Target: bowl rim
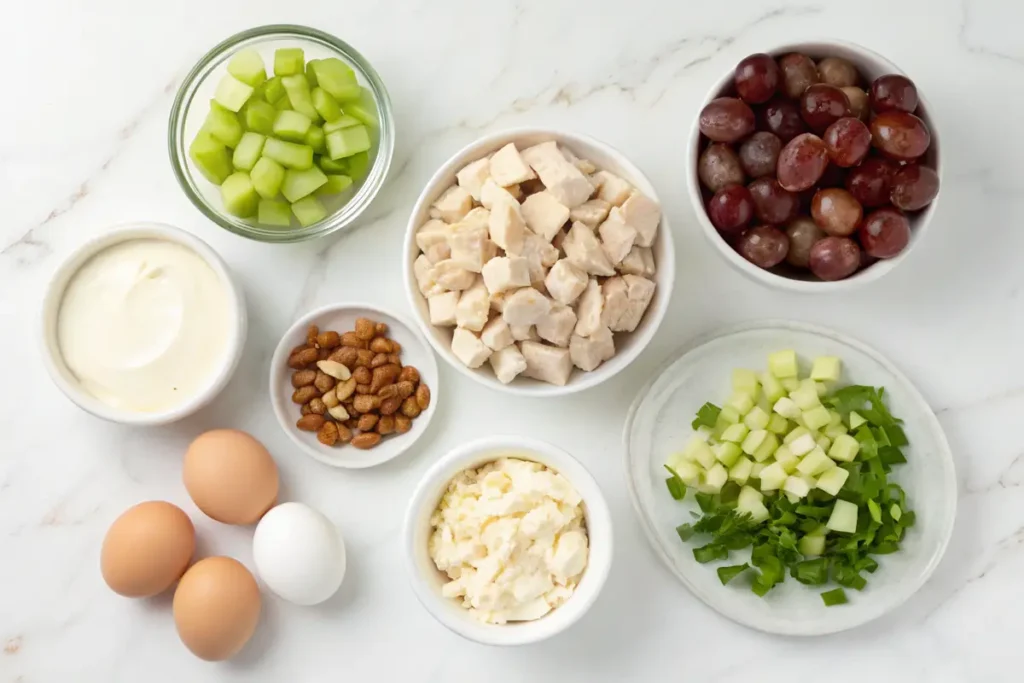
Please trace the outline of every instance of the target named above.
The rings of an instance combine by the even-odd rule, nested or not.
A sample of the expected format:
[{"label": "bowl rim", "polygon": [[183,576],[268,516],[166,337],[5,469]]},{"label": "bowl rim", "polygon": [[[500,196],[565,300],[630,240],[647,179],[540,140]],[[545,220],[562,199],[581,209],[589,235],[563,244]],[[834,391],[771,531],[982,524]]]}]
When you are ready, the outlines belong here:
[{"label": "bowl rim", "polygon": [[[686,182],[688,195],[703,233],[730,265],[757,282],[781,289],[801,293],[827,293],[850,290],[880,279],[905,260],[913,250],[924,238],[932,222],[941,194],[915,216],[911,242],[901,253],[890,259],[880,259],[846,279],[834,281],[802,280],[788,277],[759,268],[742,257],[722,238],[707,216],[697,170],[701,137],[698,112],[693,119],[687,141],[687,165]],[[783,42],[761,51],[774,57],[790,52],[806,50],[814,51],[831,46],[841,47],[866,59],[879,63],[890,73],[906,75],[904,71],[880,53],[851,41],[827,38]],[[938,130],[931,105],[919,89],[918,94],[919,102],[918,111],[923,113],[931,135],[931,145],[935,155],[935,171],[939,177],[941,189],[943,168]],[[733,66],[715,81],[701,101],[701,109],[722,92],[732,80],[734,71]]]},{"label": "bowl rim", "polygon": [[[297,318],[282,335],[273,353],[269,367],[268,387],[271,406],[279,425],[291,441],[306,455],[324,464],[340,469],[365,469],[379,465],[399,457],[415,444],[428,430],[436,412],[438,403],[441,397],[440,376],[434,355],[419,330],[402,315],[372,303],[354,301],[329,304],[311,310]],[[293,344],[288,341],[318,318],[338,312],[357,309],[370,311],[390,317],[400,323],[422,347],[427,364],[420,372],[435,378],[430,389],[430,405],[416,420],[423,426],[419,433],[395,435],[390,441],[401,441],[401,445],[394,448],[394,452],[384,456],[384,449],[374,449],[366,453],[378,453],[377,457],[354,462],[333,458],[302,440],[292,420],[294,416],[285,414],[285,408],[277,399],[280,388],[289,374],[278,371],[286,367],[287,355]]]},{"label": "bowl rim", "polygon": [[[247,313],[244,292],[235,280],[223,259],[202,239],[180,228],[157,222],[134,221],[117,225],[77,246],[64,258],[51,275],[43,296],[38,327],[39,340],[44,367],[54,384],[74,403],[87,412],[107,421],[136,426],[158,426],[178,421],[210,403],[230,381],[241,359],[248,327]],[[206,387],[190,399],[172,409],[156,412],[133,412],[112,407],[85,391],[73,378],[73,374],[61,358],[56,328],[64,293],[70,281],[85,263],[105,249],[133,239],[159,239],[179,244],[193,251],[213,270],[224,285],[229,299],[229,307],[235,318],[224,359]]]},{"label": "bowl rim", "polygon": [[[405,562],[412,588],[420,604],[443,626],[466,639],[489,645],[509,646],[530,644],[549,638],[567,629],[584,615],[597,599],[606,581],[613,559],[614,529],[609,507],[600,487],[582,462],[560,447],[534,438],[510,435],[496,435],[476,439],[454,447],[432,465],[419,480],[405,511],[402,533]],[[583,578],[567,601],[539,620],[501,625],[478,622],[452,600],[444,597],[430,585],[417,562],[418,551],[425,551],[430,562],[429,551],[416,545],[417,528],[431,516],[451,480],[464,469],[481,466],[504,456],[503,451],[515,451],[510,456],[541,463],[565,477],[581,496],[586,513],[589,555]],[[598,540],[596,552],[594,545],[595,529]]]},{"label": "bowl rim", "polygon": [[[268,243],[292,243],[317,238],[350,228],[371,204],[384,185],[393,160],[395,141],[395,125],[390,97],[378,73],[360,52],[344,41],[330,34],[307,26],[292,24],[268,24],[238,32],[219,42],[202,56],[191,69],[178,89],[171,107],[168,122],[167,146],[174,175],[187,198],[202,214],[220,227],[242,237]],[[188,111],[199,87],[231,52],[246,46],[276,39],[312,42],[338,53],[362,75],[376,103],[379,123],[378,151],[367,177],[357,192],[342,206],[317,223],[296,229],[266,229],[237,220],[212,206],[197,189],[196,181],[188,168],[189,161],[184,131]]]},{"label": "bowl rim", "polygon": [[[437,354],[459,373],[486,387],[510,394],[544,398],[569,395],[595,387],[614,377],[629,367],[650,344],[666,316],[673,292],[675,276],[675,246],[671,227],[664,204],[659,198],[652,182],[626,155],[611,145],[589,135],[574,133],[562,129],[529,126],[499,130],[480,137],[461,147],[444,161],[432,175],[417,198],[410,212],[404,241],[403,278],[407,298],[417,325]],[[486,148],[527,136],[545,136],[571,145],[573,140],[601,149],[629,174],[629,180],[663,208],[657,239],[662,240],[664,256],[658,263],[655,278],[660,294],[645,314],[643,330],[639,327],[630,334],[638,336],[619,367],[610,372],[602,372],[604,364],[593,371],[580,373],[580,379],[562,386],[539,382],[527,384],[517,383],[503,384],[492,374],[470,369],[453,357],[450,348],[441,344],[432,334],[433,326],[420,314],[419,303],[423,298],[414,279],[412,264],[419,252],[414,238],[419,227],[417,216],[444,188],[438,189],[445,177],[458,171],[463,157]]]}]

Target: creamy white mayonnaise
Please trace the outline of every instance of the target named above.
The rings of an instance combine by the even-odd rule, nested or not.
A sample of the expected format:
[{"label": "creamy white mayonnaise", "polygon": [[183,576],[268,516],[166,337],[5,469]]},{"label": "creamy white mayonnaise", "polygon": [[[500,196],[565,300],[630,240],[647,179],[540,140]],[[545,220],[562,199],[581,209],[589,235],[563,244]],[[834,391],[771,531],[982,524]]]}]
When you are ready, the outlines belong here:
[{"label": "creamy white mayonnaise", "polygon": [[226,286],[216,272],[192,249],[169,240],[133,239],[110,246],[91,257],[71,278],[62,297],[57,323],[58,343],[63,359],[85,390],[109,406],[132,412],[163,412],[189,401],[209,385],[226,359],[235,315]]}]

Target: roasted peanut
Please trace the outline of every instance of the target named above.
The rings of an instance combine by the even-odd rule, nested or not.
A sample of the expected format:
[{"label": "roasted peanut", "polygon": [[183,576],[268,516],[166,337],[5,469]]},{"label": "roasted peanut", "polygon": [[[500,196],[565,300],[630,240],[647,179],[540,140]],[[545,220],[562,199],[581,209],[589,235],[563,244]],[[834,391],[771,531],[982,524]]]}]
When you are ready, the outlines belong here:
[{"label": "roasted peanut", "polygon": [[361,431],[372,431],[378,422],[379,416],[372,414],[364,414],[359,419],[357,427]]},{"label": "roasted peanut", "polygon": [[317,360],[320,361],[325,360],[330,356],[331,350],[321,347],[317,351]]},{"label": "roasted peanut", "polygon": [[304,343],[297,346],[293,347],[289,353],[289,356],[295,355],[295,354],[305,350],[312,347],[308,344]]},{"label": "roasted peanut", "polygon": [[361,349],[357,351],[356,367],[370,367],[372,360],[376,354],[375,354],[367,349]]},{"label": "roasted peanut", "polygon": [[400,381],[395,385],[398,391],[397,395],[402,399],[408,398],[410,396],[415,392],[415,386],[413,382],[409,381]]},{"label": "roasted peanut", "polygon": [[400,382],[405,381],[413,383],[414,385],[420,381],[420,373],[414,366],[404,366],[402,369],[398,379]]},{"label": "roasted peanut", "polygon": [[423,411],[414,397],[409,397],[402,402],[401,410],[402,414],[410,418],[416,418]]},{"label": "roasted peanut", "polygon": [[380,413],[385,416],[394,414],[400,409],[403,400],[398,396],[389,398],[382,401],[380,407]]},{"label": "roasted peanut", "polygon": [[293,355],[289,358],[288,365],[293,369],[303,369],[318,360],[318,350],[314,348],[307,348]]},{"label": "roasted peanut", "polygon": [[311,324],[307,329],[306,340],[307,338],[307,344],[311,346],[315,344],[317,337],[319,333],[319,329],[317,325]]},{"label": "roasted peanut", "polygon": [[334,388],[336,381],[333,377],[321,371],[317,371],[314,385],[322,394]]},{"label": "roasted peanut", "polygon": [[358,395],[366,395],[371,393],[370,386],[369,384],[357,384],[354,392]]},{"label": "roasted peanut", "polygon": [[335,331],[327,331],[319,334],[316,338],[316,343],[322,348],[333,349],[339,346],[341,342],[339,333]]},{"label": "roasted peanut", "polygon": [[305,369],[307,370],[299,370],[294,373],[291,378],[292,386],[297,389],[314,383],[316,376],[316,371]]},{"label": "roasted peanut", "polygon": [[350,442],[352,446],[361,449],[369,449],[374,447],[379,444],[382,438],[380,434],[373,432],[367,432],[356,435]]},{"label": "roasted peanut", "polygon": [[309,404],[307,403],[308,404],[303,404],[300,409],[300,414],[303,415],[307,415],[312,413],[312,411]]},{"label": "roasted peanut", "polygon": [[350,416],[348,412],[344,406],[339,405],[334,407],[329,410],[329,415],[334,419],[340,422],[344,422],[350,418]]},{"label": "roasted peanut", "polygon": [[400,373],[400,367],[395,364],[388,364],[373,369],[370,391],[375,394],[383,387],[395,382]]},{"label": "roasted peanut", "polygon": [[376,426],[376,431],[383,436],[395,432],[395,418],[389,415],[387,416],[382,416],[379,420]]},{"label": "roasted peanut", "polygon": [[370,365],[371,368],[377,368],[382,366],[388,363],[389,359],[388,354],[382,353],[378,353],[372,358]]},{"label": "roasted peanut", "polygon": [[400,366],[401,362],[398,354],[388,354],[388,359],[389,363],[395,364]]},{"label": "roasted peanut", "polygon": [[420,384],[416,391],[415,395],[416,401],[421,410],[426,410],[430,403],[431,395],[429,387],[424,384]]},{"label": "roasted peanut", "polygon": [[328,359],[319,361],[317,364],[318,369],[322,372],[337,380],[347,380],[351,375],[349,368],[340,362]]},{"label": "roasted peanut", "polygon": [[306,386],[298,389],[293,393],[292,398],[293,402],[301,405],[307,403],[314,398],[318,398],[321,393],[315,386]]},{"label": "roasted peanut", "polygon": [[391,349],[390,353],[397,355],[401,353],[402,348],[400,344],[396,341],[390,339]]},{"label": "roasted peanut", "polygon": [[298,429],[306,431],[317,431],[326,421],[322,415],[310,414],[302,416],[297,422],[296,425]]},{"label": "roasted peanut", "polygon": [[338,441],[342,443],[347,443],[351,441],[353,437],[352,431],[346,424],[338,423],[337,426],[339,436],[338,437]]},{"label": "roasted peanut", "polygon": [[410,431],[412,424],[412,419],[404,415],[397,415],[395,418],[395,431],[401,434]]},{"label": "roasted peanut", "polygon": [[336,389],[325,393],[320,397],[327,409],[332,408],[340,404],[337,394],[337,387]]},{"label": "roasted peanut", "polygon": [[365,318],[358,318],[355,323],[355,329],[354,334],[361,340],[368,342],[376,335],[376,326],[374,322]]},{"label": "roasted peanut", "polygon": [[356,332],[346,332],[341,337],[341,346],[359,349],[367,349],[367,342],[356,335]]},{"label": "roasted peanut", "polygon": [[375,334],[379,336],[386,335],[388,331],[388,326],[384,323],[376,323],[375,328]]},{"label": "roasted peanut", "polygon": [[356,368],[352,375],[352,377],[356,380],[357,384],[369,384],[372,379],[372,373],[369,368],[361,366]]},{"label": "roasted peanut", "polygon": [[339,383],[336,387],[334,392],[339,402],[344,402],[354,393],[357,385],[357,381],[354,377],[350,377],[347,381]]},{"label": "roasted peanut", "polygon": [[358,356],[358,350],[350,347],[343,347],[333,351],[327,359],[333,361],[340,363],[345,366],[351,371],[355,367]]},{"label": "roasted peanut", "polygon": [[337,425],[333,422],[327,421],[319,429],[317,433],[317,438],[323,445],[332,446],[337,443],[339,435]]},{"label": "roasted peanut", "polygon": [[376,353],[381,354],[387,354],[392,353],[392,343],[387,339],[383,337],[375,337],[370,343],[369,349]]},{"label": "roasted peanut", "polygon": [[320,398],[314,398],[307,404],[309,407],[311,413],[321,415],[325,414],[327,411],[327,407],[324,401]]},{"label": "roasted peanut", "polygon": [[391,384],[381,388],[376,394],[383,400],[391,398],[398,396],[398,388],[396,384]]},{"label": "roasted peanut", "polygon": [[343,423],[346,428],[353,430],[357,428],[358,418],[351,417]]},{"label": "roasted peanut", "polygon": [[354,401],[353,404],[355,411],[362,414],[368,413],[379,408],[381,404],[381,399],[378,397],[371,394],[357,396]]}]

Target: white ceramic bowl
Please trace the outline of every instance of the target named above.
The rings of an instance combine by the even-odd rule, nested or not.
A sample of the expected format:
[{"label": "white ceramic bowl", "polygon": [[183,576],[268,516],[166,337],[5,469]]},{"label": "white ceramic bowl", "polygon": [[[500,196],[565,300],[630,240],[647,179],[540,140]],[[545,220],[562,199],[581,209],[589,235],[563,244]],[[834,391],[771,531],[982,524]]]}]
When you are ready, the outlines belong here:
[{"label": "white ceramic bowl", "polygon": [[[878,352],[844,335],[811,325],[782,321],[767,321],[744,325],[695,343],[658,370],[632,406],[624,428],[627,477],[631,497],[652,546],[674,575],[702,601],[728,618],[755,629],[785,635],[821,635],[857,627],[898,607],[918,590],[938,566],[951,538],[957,505],[957,484],[951,452],[938,420],[913,384]],[[910,507],[916,512],[916,524],[907,530],[898,553],[875,556],[880,566],[874,574],[864,574],[868,582],[863,591],[847,590],[848,604],[826,609],[818,594],[836,586],[807,587],[789,578],[760,599],[750,591],[749,582],[738,580],[723,587],[714,567],[747,561],[750,550],[734,551],[728,561],[712,564],[698,564],[691,553],[696,544],[680,542],[674,527],[693,520],[689,513],[698,510],[690,494],[682,502],[673,500],[666,489],[664,464],[669,454],[680,449],[691,436],[690,418],[705,401],[716,402],[729,394],[731,371],[737,367],[766,369],[768,353],[785,348],[793,348],[804,363],[822,354],[843,359],[843,384],[864,384],[884,387],[886,400],[894,415],[901,418],[910,445],[904,449],[908,462],[894,467],[888,477],[905,489]]]},{"label": "white ceramic bowl", "polygon": [[436,327],[430,324],[427,302],[420,292],[413,271],[413,262],[420,253],[415,240],[416,232],[429,217],[430,206],[442,193],[456,182],[456,173],[468,163],[484,157],[513,141],[520,149],[543,142],[553,140],[566,147],[578,156],[590,160],[600,169],[607,170],[627,180],[650,198],[660,202],[652,185],[643,173],[620,152],[609,145],[589,137],[556,130],[540,129],[515,129],[488,135],[466,146],[445,162],[430,180],[414,206],[407,229],[405,244],[405,287],[419,327],[438,354],[456,370],[482,384],[500,391],[522,395],[544,397],[565,395],[596,386],[616,375],[631,363],[651,341],[666,313],[675,277],[675,258],[672,229],[664,212],[653,248],[657,272],[653,279],[657,285],[654,297],[639,326],[631,333],[615,333],[616,355],[591,372],[583,372],[575,368],[567,384],[558,386],[519,376],[506,386],[495,377],[489,362],[475,370],[467,368],[451,351],[452,328]]},{"label": "white ceramic bowl", "polygon": [[[550,638],[576,622],[593,604],[605,582],[611,565],[613,538],[611,518],[606,502],[596,482],[580,462],[564,451],[544,442],[517,436],[496,436],[476,440],[452,450],[433,465],[419,483],[407,508],[403,532],[407,566],[416,596],[433,617],[450,630],[468,639],[490,645],[522,645]],[[428,545],[432,531],[430,519],[453,477],[464,470],[478,467],[505,456],[539,462],[564,476],[582,497],[590,547],[588,564],[575,592],[565,603],[538,620],[500,625],[481,623],[456,601],[442,596],[441,589],[448,579],[446,575],[437,569],[430,557]]]},{"label": "white ceramic bowl", "polygon": [[[43,362],[52,380],[65,395],[84,410],[109,421],[140,426],[167,424],[181,419],[207,405],[228,383],[240,360],[247,332],[247,316],[243,292],[235,282],[227,266],[217,253],[199,238],[185,231],[165,224],[141,222],[118,226],[106,234],[93,239],[78,248],[59,266],[49,282],[43,301],[41,327],[41,341]],[[183,245],[199,255],[213,270],[224,285],[230,301],[234,319],[224,358],[204,389],[184,403],[171,410],[145,413],[117,409],[101,401],[84,390],[64,361],[60,351],[57,334],[58,316],[65,289],[72,277],[88,260],[101,251],[116,244],[133,239],[159,239]]]},{"label": "white ceramic bowl", "polygon": [[[274,411],[282,429],[303,452],[321,462],[334,467],[356,469],[371,467],[395,458],[404,452],[424,434],[435,413],[440,396],[437,365],[428,345],[415,328],[398,315],[367,303],[338,303],[311,311],[296,321],[283,336],[276,349],[270,364],[270,396]],[[305,342],[307,330],[310,324],[316,324],[322,331],[331,330],[343,333],[354,329],[356,318],[364,317],[387,324],[389,328],[388,336],[401,344],[402,350],[400,355],[403,365],[416,367],[431,393],[429,407],[413,420],[412,428],[408,433],[387,435],[374,449],[362,450],[347,445],[325,446],[318,441],[315,433],[297,429],[296,424],[301,415],[298,406],[291,399],[294,389],[291,383],[292,369],[286,364],[291,349]]]},{"label": "white ceramic bowl", "polygon": [[[911,238],[906,248],[896,257],[878,261],[843,280],[827,282],[818,280],[809,273],[778,274],[758,267],[746,260],[725,241],[708,218],[696,164],[702,149],[698,115],[694,118],[688,144],[690,162],[687,167],[687,185],[692,205],[705,235],[729,264],[745,275],[761,283],[780,289],[805,293],[824,293],[849,290],[878,279],[888,273],[904,261],[912,250],[924,238],[938,204],[938,197],[922,210],[907,214],[911,229]],[[762,51],[775,57],[794,52],[803,53],[816,60],[829,56],[845,58],[855,65],[868,86],[877,77],[886,74],[905,74],[902,70],[884,57],[860,45],[836,40],[822,40],[787,44]],[[940,176],[940,195],[942,170],[940,155],[939,133],[934,120],[929,114],[931,108],[922,92],[918,89],[919,105],[915,114],[926,123],[931,134],[931,144],[923,159]],[[711,88],[701,108],[713,99],[733,92],[734,64]]]}]

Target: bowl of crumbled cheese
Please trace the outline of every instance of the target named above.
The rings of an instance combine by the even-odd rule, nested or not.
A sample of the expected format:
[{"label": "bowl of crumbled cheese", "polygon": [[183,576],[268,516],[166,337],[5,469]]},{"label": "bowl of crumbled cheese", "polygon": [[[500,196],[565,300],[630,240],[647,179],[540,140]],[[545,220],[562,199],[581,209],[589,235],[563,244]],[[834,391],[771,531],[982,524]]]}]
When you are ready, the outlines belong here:
[{"label": "bowl of crumbled cheese", "polygon": [[426,473],[408,506],[403,534],[412,586],[420,602],[443,626],[468,639],[491,645],[520,645],[547,639],[574,624],[594,603],[607,577],[612,558],[612,526],[607,504],[595,480],[575,458],[553,445],[521,437],[499,436],[472,441],[449,452]]}]

